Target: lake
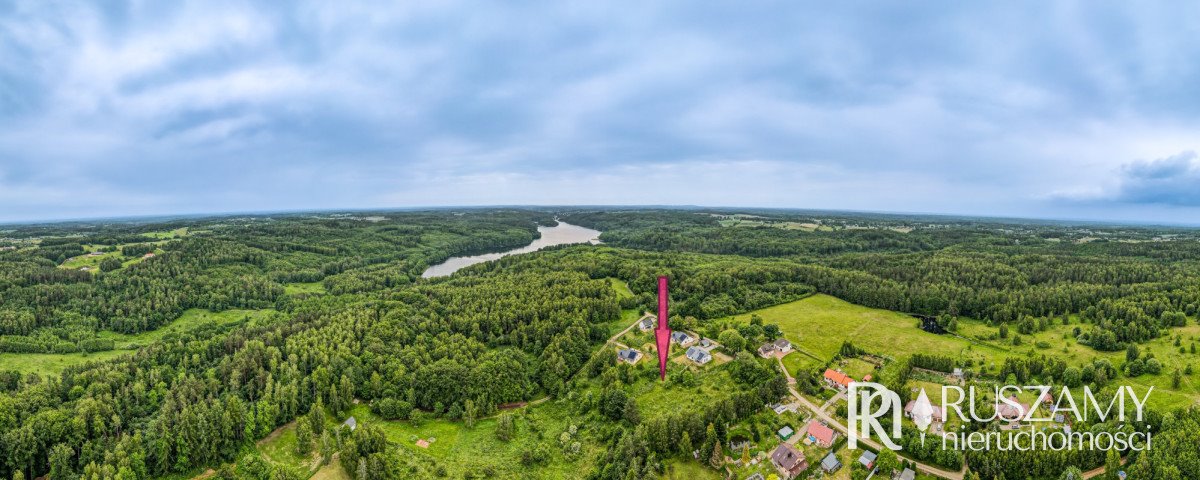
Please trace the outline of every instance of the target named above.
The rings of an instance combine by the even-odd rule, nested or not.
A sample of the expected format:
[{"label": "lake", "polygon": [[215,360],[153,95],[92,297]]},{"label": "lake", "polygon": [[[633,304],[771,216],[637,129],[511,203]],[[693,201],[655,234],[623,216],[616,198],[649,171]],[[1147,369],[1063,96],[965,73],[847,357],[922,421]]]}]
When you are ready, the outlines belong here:
[{"label": "lake", "polygon": [[533,252],[551,246],[568,244],[589,243],[595,244],[599,242],[600,231],[562,222],[558,222],[555,227],[539,226],[540,237],[527,246],[503,252],[491,253],[479,255],[462,257],[452,257],[444,262],[430,267],[422,273],[422,278],[431,278],[451,275],[458,270],[475,264],[496,260],[505,256]]}]

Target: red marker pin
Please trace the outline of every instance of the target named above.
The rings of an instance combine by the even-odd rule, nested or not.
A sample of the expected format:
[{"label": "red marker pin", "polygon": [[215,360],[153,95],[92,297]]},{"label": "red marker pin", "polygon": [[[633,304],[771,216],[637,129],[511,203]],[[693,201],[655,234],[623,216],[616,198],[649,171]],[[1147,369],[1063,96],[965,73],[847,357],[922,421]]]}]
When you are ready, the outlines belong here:
[{"label": "red marker pin", "polygon": [[659,359],[660,375],[660,380],[665,380],[666,364],[669,353],[671,332],[668,325],[668,277],[661,275],[658,279],[658,324],[655,334],[657,350]]}]

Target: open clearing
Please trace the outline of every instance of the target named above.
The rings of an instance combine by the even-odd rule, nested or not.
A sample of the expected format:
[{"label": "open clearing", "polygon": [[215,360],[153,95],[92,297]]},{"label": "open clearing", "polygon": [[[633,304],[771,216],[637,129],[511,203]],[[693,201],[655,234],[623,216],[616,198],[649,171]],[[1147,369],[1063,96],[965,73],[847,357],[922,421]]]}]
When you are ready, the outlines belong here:
[{"label": "open clearing", "polygon": [[[1103,357],[1119,368],[1124,361],[1125,352],[1099,352],[1074,341],[1072,330],[1080,325],[1074,317],[1068,325],[1055,324],[1043,332],[1023,336],[1023,345],[1001,344],[1007,340],[991,338],[997,329],[977,320],[959,319],[959,334],[963,336],[928,334],[916,327],[916,320],[906,314],[856,305],[827,295],[819,294],[804,299],[736,316],[735,322],[748,322],[751,314],[758,314],[764,322],[778,324],[786,337],[801,349],[828,360],[837,355],[843,339],[874,354],[901,358],[917,353],[948,356],[959,361],[970,359],[977,365],[986,364],[994,372],[1007,356],[1024,357],[1043,354],[1063,359],[1070,365],[1079,366]],[[1118,384],[1134,386],[1140,392],[1153,385],[1154,392],[1149,401],[1153,408],[1171,409],[1200,403],[1200,378],[1185,375],[1179,389],[1173,389],[1171,375],[1176,368],[1183,370],[1187,365],[1200,366],[1200,355],[1190,353],[1190,344],[1200,342],[1200,327],[1192,319],[1187,326],[1170,329],[1171,334],[1139,345],[1142,354],[1153,353],[1165,367],[1160,375],[1143,375],[1133,378],[1121,376],[1116,379]],[[793,372],[800,368],[812,368],[817,362],[808,361],[802,354],[793,353],[784,358],[785,366]],[[1185,354],[1174,343],[1175,336],[1181,336]],[[856,365],[850,368],[861,374],[864,366]],[[1037,347],[1040,341],[1046,348]]]},{"label": "open clearing", "polygon": [[223,325],[248,319],[253,320],[272,314],[275,310],[228,310],[216,313],[201,309],[189,309],[174,321],[158,329],[131,335],[107,331],[97,332],[98,338],[113,339],[115,350],[88,353],[80,352],[64,354],[44,353],[0,353],[0,370],[13,370],[23,373],[34,373],[57,376],[67,367],[94,361],[110,360],[131,352],[135,348],[157,341],[170,334],[184,332],[207,322],[213,322]]}]

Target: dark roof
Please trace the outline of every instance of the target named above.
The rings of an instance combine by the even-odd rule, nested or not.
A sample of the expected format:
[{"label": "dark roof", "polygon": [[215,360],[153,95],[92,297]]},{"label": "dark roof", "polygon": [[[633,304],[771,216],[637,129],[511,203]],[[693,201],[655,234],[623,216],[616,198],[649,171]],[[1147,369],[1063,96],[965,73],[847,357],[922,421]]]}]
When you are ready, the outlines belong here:
[{"label": "dark roof", "polygon": [[349,426],[352,430],[356,428],[357,424],[356,418],[352,416],[348,418],[348,419],[344,421],[343,425]]},{"label": "dark roof", "polygon": [[782,338],[775,340],[774,345],[778,348],[786,348],[791,345],[789,341],[783,338]]},{"label": "dark roof", "polygon": [[780,443],[778,447],[771,453],[771,460],[785,470],[792,470],[805,462],[804,454],[791,445],[786,443]]},{"label": "dark roof", "polygon": [[912,469],[905,468],[899,477],[900,480],[915,480],[915,473]]},{"label": "dark roof", "polygon": [[680,342],[691,338],[692,337],[685,332],[679,331],[675,331],[671,333],[671,339],[675,341]]},{"label": "dark roof", "polygon": [[619,358],[627,360],[631,360],[636,359],[640,352],[634,349],[621,349],[618,354]]},{"label": "dark roof", "polygon": [[822,468],[828,471],[832,471],[835,470],[841,466],[840,460],[836,456],[835,454],[831,452],[827,456],[822,459],[821,464]]}]

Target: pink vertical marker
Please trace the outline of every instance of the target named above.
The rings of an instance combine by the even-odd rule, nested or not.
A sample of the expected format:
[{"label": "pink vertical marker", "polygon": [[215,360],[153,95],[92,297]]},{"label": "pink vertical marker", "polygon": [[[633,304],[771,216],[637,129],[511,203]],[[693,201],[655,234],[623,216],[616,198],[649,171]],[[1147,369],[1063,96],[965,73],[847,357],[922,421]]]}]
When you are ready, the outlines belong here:
[{"label": "pink vertical marker", "polygon": [[659,360],[660,374],[660,380],[665,380],[665,376],[667,361],[669,354],[671,332],[668,325],[668,277],[664,276],[658,276],[658,324],[655,334],[656,343]]}]

